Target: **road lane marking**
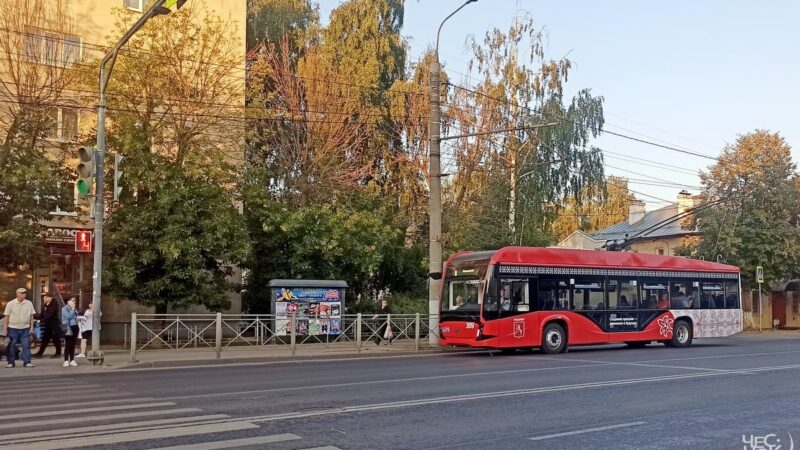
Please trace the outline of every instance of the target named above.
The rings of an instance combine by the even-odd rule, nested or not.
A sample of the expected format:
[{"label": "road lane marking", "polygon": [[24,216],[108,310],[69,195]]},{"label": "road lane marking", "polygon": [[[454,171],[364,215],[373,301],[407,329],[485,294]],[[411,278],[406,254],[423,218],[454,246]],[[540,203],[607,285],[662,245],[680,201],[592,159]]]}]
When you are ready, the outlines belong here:
[{"label": "road lane marking", "polygon": [[181,426],[148,431],[138,431],[100,436],[69,438],[61,438],[43,442],[39,442],[33,447],[29,444],[4,445],[3,450],[28,450],[32,448],[39,450],[51,450],[103,445],[110,445],[130,442],[208,434],[257,429],[257,425],[243,421],[231,422],[180,427]]},{"label": "road lane marking", "polygon": [[536,356],[536,358],[551,361],[565,361],[605,363],[612,364],[617,363],[621,364],[630,363],[653,363],[677,361],[683,361],[709,359],[728,358],[743,358],[757,356],[765,356],[787,354],[800,353],[800,349],[795,351],[758,352],[750,353],[744,353],[724,355],[715,355],[688,357],[652,359],[646,360],[620,361],[621,362],[576,358],[571,358],[572,354],[561,356],[563,357],[553,356]]},{"label": "road lane marking", "polygon": [[[140,431],[147,429],[162,428],[174,425],[174,424],[191,422],[196,423],[213,420],[230,418],[230,416],[225,414],[212,414],[214,415],[193,416],[133,422],[128,422],[104,425],[86,426],[82,426],[79,428],[71,427],[67,429],[61,429],[45,430],[12,434],[3,434],[2,439],[7,443],[17,443],[23,441],[29,443],[44,440],[51,436],[68,436],[72,437],[85,436],[113,430]],[[170,411],[175,413],[197,412],[202,410],[195,408],[184,408]],[[81,422],[86,423],[86,418],[81,418]],[[37,422],[34,425],[38,427],[41,423]]]},{"label": "road lane marking", "polygon": [[[526,373],[602,366],[607,365],[613,365],[616,363],[606,363],[599,362],[591,364],[581,364],[564,366],[537,368],[502,370],[504,371],[494,371],[463,373],[458,373],[443,375],[390,379],[351,382],[322,385],[315,385],[315,389],[324,389],[340,387],[369,385],[378,384],[391,384],[403,382],[410,382],[471,377],[480,376],[500,375],[518,373]],[[216,393],[163,397],[158,399],[167,400],[181,400],[199,398],[271,393],[282,392],[287,392],[299,390],[307,390],[308,388],[304,386],[291,387]]]},{"label": "road lane marking", "polygon": [[[319,388],[332,388],[354,386],[423,381],[442,379],[467,378],[477,376],[485,376],[560,370],[601,366],[625,365],[674,361],[686,359],[696,359],[713,358],[718,356],[686,358],[661,359],[625,362],[552,357],[536,355],[532,361],[540,359],[565,363],[574,362],[579,363],[583,362],[588,364],[579,364],[563,366],[505,370],[501,371],[491,371],[464,373],[457,373],[445,375],[375,380],[319,385]],[[282,392],[288,392],[308,389],[304,387],[287,387],[285,388],[277,388],[215,393],[160,397],[164,400],[179,400],[201,398],[256,394],[264,394]],[[732,355],[717,355],[721,357],[741,357],[791,353],[800,353],[800,351],[787,351],[783,352],[755,353]],[[676,367],[675,370],[726,371],[730,369],[719,369],[692,367]],[[652,366],[656,368],[663,368],[658,366]]]},{"label": "road lane marking", "polygon": [[15,422],[21,419],[32,418],[36,418],[50,416],[63,416],[73,414],[77,414],[107,411],[114,411],[132,409],[154,408],[168,406],[175,406],[176,404],[172,402],[158,402],[156,403],[148,403],[128,405],[107,406],[90,408],[84,408],[68,410],[63,410],[14,414],[3,420],[3,423],[6,424],[10,421]]},{"label": "road lane marking", "polygon": [[[389,359],[424,358],[442,356],[449,356],[473,354],[484,354],[490,352],[490,349],[475,348],[473,349],[465,349],[450,351],[445,351],[423,350],[419,353],[412,353],[397,355],[368,355],[355,357],[339,358],[315,359],[291,359],[275,361],[235,362],[229,363],[223,362],[212,364],[160,367],[122,367],[118,370],[125,373],[143,371],[175,371],[194,370],[200,368],[212,368],[221,369],[229,367],[249,367],[273,365],[294,365],[314,363],[330,364],[331,363],[361,361],[369,362],[370,360]],[[284,356],[278,356],[275,358],[286,358],[290,357],[288,353]],[[147,364],[147,361],[139,361],[138,364]],[[297,357],[303,358],[306,356],[298,355]],[[243,358],[232,357],[235,359],[241,359]],[[244,357],[245,360],[250,357]]]},{"label": "road lane marking", "polygon": [[[16,402],[6,402],[4,398],[2,403],[3,407],[9,407],[10,405],[23,406],[45,405],[52,406],[53,404],[53,397],[47,397],[37,400],[33,400],[17,404]],[[111,393],[92,395],[92,399],[106,399],[125,398],[129,398],[134,394],[122,393],[116,392],[118,393]]]},{"label": "road lane marking", "polygon": [[528,438],[529,440],[536,441],[549,439],[576,435],[622,428],[645,425],[645,422],[632,422],[628,423],[606,426],[566,432],[552,434]]},{"label": "road lane marking", "polygon": [[[531,395],[578,390],[621,386],[656,382],[717,377],[725,375],[735,375],[794,369],[800,369],[800,364],[791,365],[742,369],[725,372],[710,372],[617,380],[600,382],[552,386],[517,390],[482,393],[394,402],[374,404],[356,405],[347,407],[275,414],[269,415],[215,420],[201,426],[223,425],[227,424],[269,422],[320,416],[352,413],[438,404],[462,402],[512,396]],[[102,416],[109,419],[115,418],[110,416]],[[87,418],[77,418],[79,422]],[[56,446],[49,448],[60,448]]]},{"label": "road lane marking", "polygon": [[257,445],[303,439],[301,437],[290,433],[276,435],[262,436],[247,438],[191,444],[166,447],[160,447],[149,449],[152,450],[210,450],[234,448],[252,445]]},{"label": "road lane marking", "polygon": [[[685,370],[703,371],[724,372],[728,372],[732,370],[738,370],[736,369],[723,369],[709,368],[686,366],[674,366],[655,364],[644,362],[640,362],[608,362],[607,365],[615,365],[632,366],[654,368],[664,369]],[[602,361],[579,359],[570,359],[577,362],[596,363],[601,363]]]},{"label": "road lane marking", "polygon": [[765,356],[785,354],[800,353],[800,349],[796,351],[787,351],[765,352],[748,353],[724,355],[714,355],[691,357],[673,358],[652,360],[636,361],[639,362],[652,362],[673,361],[692,360],[707,359],[730,358],[736,358],[758,356]]},{"label": "road lane marking", "polygon": [[333,446],[322,446],[324,447],[319,447],[300,449],[303,450],[342,450],[337,447]]},{"label": "road lane marking", "polygon": [[528,395],[597,388],[622,386],[636,384],[723,376],[724,375],[738,375],[762,372],[795,369],[800,369],[800,364],[791,365],[731,370],[726,372],[707,372],[629,379],[577,384],[484,393],[474,393],[463,395],[413,400],[362,405],[358,405],[346,407],[276,414],[258,417],[252,417],[245,419],[251,422],[267,422],[330,415],[399,408],[437,404],[461,402],[513,396]]},{"label": "road lane marking", "polygon": [[[131,403],[147,401],[151,401],[155,399],[151,397],[139,397],[135,398],[123,398],[104,400],[97,401],[81,402],[81,406],[92,406],[108,404],[127,403]],[[48,410],[52,410],[52,400],[49,404],[42,404],[28,407],[16,406],[12,409],[16,412],[23,412],[43,409]],[[6,408],[6,402],[1,404]]]},{"label": "road lane marking", "polygon": [[29,421],[14,423],[2,422],[4,430],[16,429],[42,425],[52,425],[81,422],[95,420],[127,419],[128,418],[154,416],[176,414],[190,412],[197,412],[202,410],[196,408],[179,408],[175,409],[142,411],[128,413],[110,414],[105,414],[98,416],[89,416],[75,415],[56,419]]},{"label": "road lane marking", "polygon": [[[52,404],[54,396],[56,398],[63,394],[66,389],[62,386],[59,390],[50,392],[39,392],[38,389],[29,385],[25,390],[29,390],[20,394],[15,393],[7,398],[9,402],[3,401],[3,406],[14,405],[24,406],[30,402],[37,400],[49,399],[50,403]],[[99,395],[120,395],[119,392],[112,388],[95,389],[91,388],[86,389]],[[6,387],[3,385],[4,391]]]}]

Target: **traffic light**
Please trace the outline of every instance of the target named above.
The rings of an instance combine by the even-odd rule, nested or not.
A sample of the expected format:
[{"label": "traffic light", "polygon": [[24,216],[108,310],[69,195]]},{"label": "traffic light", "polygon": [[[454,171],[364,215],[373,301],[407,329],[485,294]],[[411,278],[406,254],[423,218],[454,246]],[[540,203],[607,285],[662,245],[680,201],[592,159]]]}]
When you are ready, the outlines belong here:
[{"label": "traffic light", "polygon": [[123,156],[117,153],[114,156],[114,174],[113,181],[114,179],[113,197],[114,201],[119,201],[119,199],[122,189],[120,181],[123,172],[120,170],[120,166]]},{"label": "traffic light", "polygon": [[93,147],[84,146],[79,148],[78,153],[78,163],[76,167],[78,178],[76,185],[79,195],[86,196],[90,194],[95,174],[95,153]]},{"label": "traffic light", "polygon": [[92,239],[91,232],[87,230],[78,230],[75,235],[75,251],[78,252],[87,253],[92,252]]}]

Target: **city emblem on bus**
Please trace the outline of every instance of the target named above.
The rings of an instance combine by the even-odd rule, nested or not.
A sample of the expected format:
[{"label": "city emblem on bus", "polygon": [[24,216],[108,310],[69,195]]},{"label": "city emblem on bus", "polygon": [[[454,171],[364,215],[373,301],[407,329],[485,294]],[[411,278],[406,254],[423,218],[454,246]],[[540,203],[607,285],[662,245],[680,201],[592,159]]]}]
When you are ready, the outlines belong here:
[{"label": "city emblem on bus", "polygon": [[523,338],[525,334],[525,323],[524,319],[514,319],[513,326],[513,337],[516,338]]}]

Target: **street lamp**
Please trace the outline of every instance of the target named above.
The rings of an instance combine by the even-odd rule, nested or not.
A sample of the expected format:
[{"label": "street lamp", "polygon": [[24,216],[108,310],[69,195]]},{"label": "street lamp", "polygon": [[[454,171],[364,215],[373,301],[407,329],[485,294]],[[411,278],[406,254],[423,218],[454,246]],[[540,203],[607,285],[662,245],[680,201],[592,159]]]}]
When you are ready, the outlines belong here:
[{"label": "street lamp", "polygon": [[95,243],[93,269],[93,300],[92,349],[87,357],[95,366],[103,363],[103,354],[100,348],[100,334],[102,275],[102,255],[104,211],[104,159],[106,143],[105,121],[106,111],[105,94],[108,82],[120,49],[130,40],[133,35],[143,27],[148,20],[155,16],[170,13],[173,6],[177,10],[185,4],[186,0],[156,0],[152,6],[143,14],[104,57],[101,62],[99,72],[99,92],[97,126],[96,165],[95,230]]},{"label": "street lamp", "polygon": [[430,182],[429,216],[429,344],[437,344],[437,336],[435,332],[438,325],[438,299],[442,268],[441,221],[441,163],[440,159],[441,123],[440,90],[440,66],[438,53],[440,33],[445,22],[468,4],[476,2],[478,0],[467,0],[443,20],[439,26],[437,31],[434,61],[430,63],[430,119],[429,123],[430,147],[429,176]]}]

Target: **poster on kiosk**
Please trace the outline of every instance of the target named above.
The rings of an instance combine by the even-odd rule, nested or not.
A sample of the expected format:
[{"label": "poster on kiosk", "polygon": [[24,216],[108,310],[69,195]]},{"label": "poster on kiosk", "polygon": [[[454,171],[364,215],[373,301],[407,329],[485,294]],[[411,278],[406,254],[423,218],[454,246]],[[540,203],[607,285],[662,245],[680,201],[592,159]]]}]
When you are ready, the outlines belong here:
[{"label": "poster on kiosk", "polygon": [[272,310],[275,315],[275,336],[287,336],[291,334],[291,317],[296,315],[296,335],[301,336],[326,335],[338,335],[342,333],[342,317],[344,313],[346,282],[339,280],[271,280],[269,284],[272,301]]}]

